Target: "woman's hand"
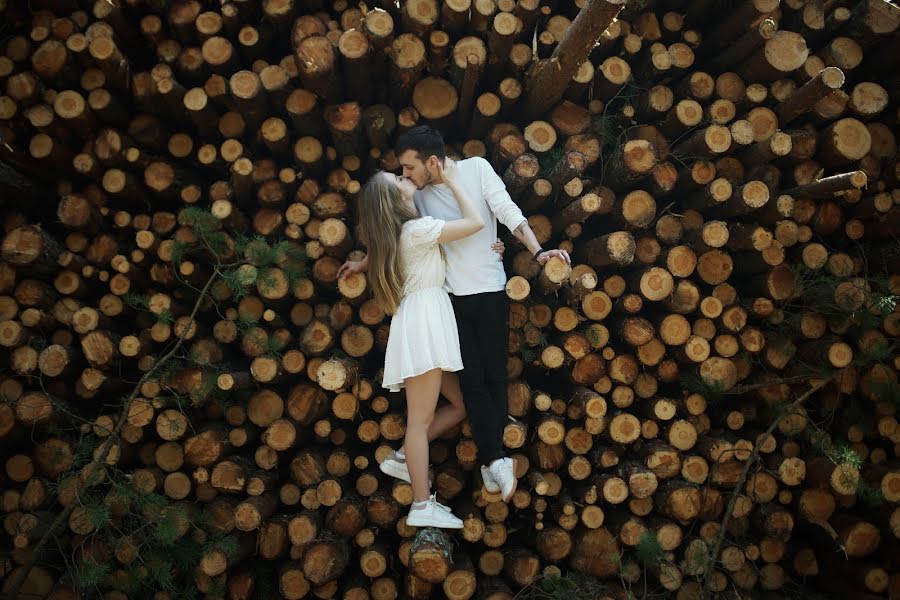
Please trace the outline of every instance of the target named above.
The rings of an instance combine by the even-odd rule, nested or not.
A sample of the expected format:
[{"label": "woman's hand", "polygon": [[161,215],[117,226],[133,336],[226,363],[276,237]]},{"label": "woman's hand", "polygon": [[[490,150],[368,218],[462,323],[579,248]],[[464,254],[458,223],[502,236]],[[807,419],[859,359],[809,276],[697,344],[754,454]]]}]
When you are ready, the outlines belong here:
[{"label": "woman's hand", "polygon": [[499,254],[499,260],[502,261],[503,259],[503,255],[505,251],[505,246],[503,242],[498,237],[496,242],[491,245],[491,249],[495,252]]},{"label": "woman's hand", "polygon": [[443,182],[451,186],[458,184],[458,168],[455,162],[451,158],[446,158],[442,161],[438,161],[436,169],[438,174]]},{"label": "woman's hand", "polygon": [[365,269],[362,261],[346,261],[339,269],[337,275],[337,279],[344,279],[352,274],[365,272]]}]

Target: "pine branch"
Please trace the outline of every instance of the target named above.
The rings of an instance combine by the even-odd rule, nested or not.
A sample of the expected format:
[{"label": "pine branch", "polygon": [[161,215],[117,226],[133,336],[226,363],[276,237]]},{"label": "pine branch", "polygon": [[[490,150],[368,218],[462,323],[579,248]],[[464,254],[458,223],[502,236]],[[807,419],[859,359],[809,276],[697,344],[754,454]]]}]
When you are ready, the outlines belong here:
[{"label": "pine branch", "polygon": [[[130,406],[138,395],[144,383],[154,377],[158,370],[176,354],[184,342],[184,337],[179,337],[172,349],[141,377],[124,403],[118,420],[112,432],[99,448],[96,457],[82,470],[89,475],[79,486],[82,490],[89,488],[95,481],[96,475],[105,463],[106,459],[113,447],[117,443],[128,417]],[[71,501],[54,520],[45,533],[33,547],[28,560],[9,580],[6,596],[6,600],[15,600],[31,570],[39,560],[43,548],[56,537],[57,533],[68,521],[70,515],[79,504]],[[188,321],[188,328],[193,324],[202,302],[213,282],[219,275],[218,266],[207,281],[194,305]]]},{"label": "pine branch", "polygon": [[[714,566],[725,539],[729,522],[738,498],[759,455],[760,444],[756,443],[745,463],[740,476],[731,494],[713,544],[708,554],[709,558],[703,576],[700,596],[700,600],[706,600],[712,575],[715,571]],[[787,406],[780,416],[774,419],[765,432],[756,439],[760,439],[770,436],[775,430],[783,419],[788,416],[815,393],[821,389],[831,381],[834,375],[826,379],[822,379],[813,384],[812,387]]]},{"label": "pine branch", "polygon": [[734,387],[729,390],[721,392],[722,395],[738,395],[757,390],[782,384],[802,383],[810,379],[812,375],[802,375],[800,376],[795,376],[775,379],[761,383],[749,384]]}]

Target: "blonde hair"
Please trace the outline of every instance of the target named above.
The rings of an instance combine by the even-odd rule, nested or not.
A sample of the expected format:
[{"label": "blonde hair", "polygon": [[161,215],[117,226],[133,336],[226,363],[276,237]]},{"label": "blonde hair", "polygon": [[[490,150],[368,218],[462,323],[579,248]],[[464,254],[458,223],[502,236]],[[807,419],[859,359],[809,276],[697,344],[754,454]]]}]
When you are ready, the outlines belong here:
[{"label": "blonde hair", "polygon": [[419,216],[412,210],[403,204],[400,189],[388,181],[383,171],[377,171],[362,188],[358,203],[358,227],[361,241],[367,246],[369,263],[368,278],[376,300],[381,308],[388,314],[395,314],[402,298],[404,276],[399,249],[400,236],[403,223]]}]

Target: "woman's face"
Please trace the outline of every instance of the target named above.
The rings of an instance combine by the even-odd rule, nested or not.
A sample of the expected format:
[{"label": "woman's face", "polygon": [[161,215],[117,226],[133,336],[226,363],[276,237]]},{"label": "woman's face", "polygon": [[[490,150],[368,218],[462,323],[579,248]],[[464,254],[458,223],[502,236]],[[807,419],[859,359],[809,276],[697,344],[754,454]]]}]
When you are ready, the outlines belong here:
[{"label": "woman's face", "polygon": [[384,173],[384,175],[390,183],[398,188],[401,194],[402,201],[405,206],[414,211],[416,210],[413,200],[413,195],[417,188],[413,182],[408,179],[398,176],[392,173]]}]

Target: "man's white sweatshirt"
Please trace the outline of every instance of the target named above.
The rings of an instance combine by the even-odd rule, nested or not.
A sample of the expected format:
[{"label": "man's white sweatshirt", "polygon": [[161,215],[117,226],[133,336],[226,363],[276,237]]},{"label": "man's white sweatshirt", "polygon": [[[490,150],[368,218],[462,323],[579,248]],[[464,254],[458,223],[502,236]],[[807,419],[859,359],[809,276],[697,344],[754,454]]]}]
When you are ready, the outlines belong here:
[{"label": "man's white sweatshirt", "polygon": [[[505,289],[506,279],[503,263],[491,248],[497,237],[497,220],[512,231],[526,220],[519,207],[512,201],[501,178],[497,175],[488,161],[478,156],[456,162],[458,173],[457,179],[485,221],[485,227],[474,234],[456,241],[443,244],[447,263],[445,288],[449,293],[460,296],[499,291]],[[446,184],[431,184],[414,194],[414,202],[420,214],[448,221],[461,219],[461,212],[453,194]]]}]

